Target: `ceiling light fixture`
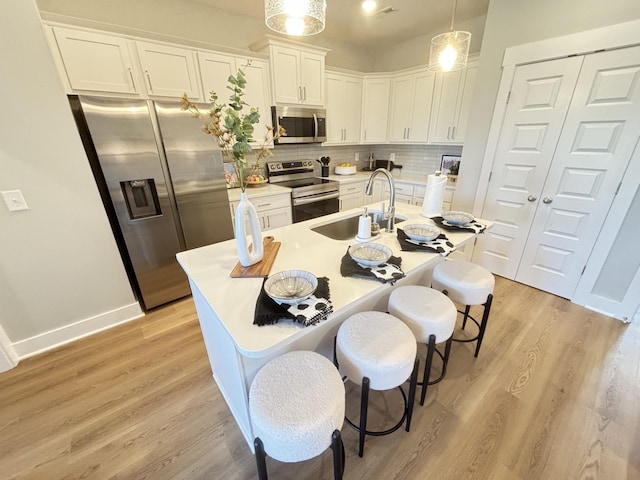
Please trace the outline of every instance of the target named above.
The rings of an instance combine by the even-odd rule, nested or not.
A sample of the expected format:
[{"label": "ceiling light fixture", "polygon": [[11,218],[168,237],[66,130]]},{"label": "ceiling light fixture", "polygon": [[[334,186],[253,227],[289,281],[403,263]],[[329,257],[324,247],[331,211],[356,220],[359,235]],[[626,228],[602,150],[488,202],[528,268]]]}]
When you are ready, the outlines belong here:
[{"label": "ceiling light fixture", "polygon": [[361,6],[365,12],[369,14],[373,12],[377,6],[377,4],[376,0],[364,0],[361,5]]},{"label": "ceiling light fixture", "polygon": [[454,24],[455,12],[458,0],[454,0],[453,10],[450,31],[436,36],[432,38],[431,43],[429,65],[429,70],[439,70],[445,72],[458,70],[466,67],[468,58],[470,43],[471,33],[466,31],[453,31]]},{"label": "ceiling light fixture", "polygon": [[326,0],[265,0],[265,23],[272,30],[279,33],[296,36],[305,36],[317,34],[323,31],[325,27]]}]

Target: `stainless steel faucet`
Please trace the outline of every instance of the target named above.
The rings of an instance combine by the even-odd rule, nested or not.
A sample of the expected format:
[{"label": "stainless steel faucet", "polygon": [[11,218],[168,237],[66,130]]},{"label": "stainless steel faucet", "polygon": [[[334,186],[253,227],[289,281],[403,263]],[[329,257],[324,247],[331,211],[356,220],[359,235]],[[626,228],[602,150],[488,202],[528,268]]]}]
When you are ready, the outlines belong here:
[{"label": "stainless steel faucet", "polygon": [[387,221],[386,232],[393,232],[394,228],[395,212],[395,185],[394,180],[390,172],[386,169],[382,168],[377,168],[371,175],[368,181],[365,191],[365,195],[372,195],[373,182],[375,177],[380,173],[384,174],[387,178],[389,184],[390,196],[389,207],[387,211],[382,213]]}]

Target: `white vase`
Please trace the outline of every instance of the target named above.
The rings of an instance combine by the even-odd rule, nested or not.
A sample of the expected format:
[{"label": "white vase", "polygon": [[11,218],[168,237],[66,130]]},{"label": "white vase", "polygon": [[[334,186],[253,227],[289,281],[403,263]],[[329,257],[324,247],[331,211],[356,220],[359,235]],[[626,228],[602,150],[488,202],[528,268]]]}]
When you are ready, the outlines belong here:
[{"label": "white vase", "polygon": [[[240,201],[237,206],[235,216],[235,236],[239,260],[240,264],[245,267],[252,265],[262,260],[264,251],[260,225],[258,215],[256,209],[248,199],[245,192],[241,192]],[[251,235],[251,243],[247,240],[247,233]],[[249,249],[249,243],[253,245],[251,251]],[[246,231],[248,226],[249,232]]]}]

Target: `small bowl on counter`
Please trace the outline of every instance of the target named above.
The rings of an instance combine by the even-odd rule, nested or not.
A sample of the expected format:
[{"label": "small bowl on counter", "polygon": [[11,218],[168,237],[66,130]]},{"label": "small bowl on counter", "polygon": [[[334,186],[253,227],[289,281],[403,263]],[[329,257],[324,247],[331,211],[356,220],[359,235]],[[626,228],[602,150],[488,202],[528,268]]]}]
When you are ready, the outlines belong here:
[{"label": "small bowl on counter", "polygon": [[470,213],[465,212],[461,211],[447,211],[442,213],[442,218],[450,224],[452,225],[461,226],[468,224],[474,220],[474,216]]},{"label": "small bowl on counter", "polygon": [[355,165],[351,165],[347,166],[336,165],[335,168],[335,174],[340,175],[352,175],[356,174],[357,170]]},{"label": "small bowl on counter", "polygon": [[392,254],[391,248],[381,244],[368,242],[369,243],[363,243],[352,245],[348,251],[350,256],[355,262],[364,267],[375,267],[388,261]]},{"label": "small bowl on counter", "polygon": [[317,278],[311,272],[300,270],[287,270],[273,274],[266,279],[264,286],[265,293],[276,302],[281,304],[294,305],[310,297],[316,291],[318,284]]},{"label": "small bowl on counter", "polygon": [[426,242],[434,240],[441,234],[440,229],[434,226],[425,224],[409,224],[403,226],[402,229],[408,237],[412,240],[419,242]]}]

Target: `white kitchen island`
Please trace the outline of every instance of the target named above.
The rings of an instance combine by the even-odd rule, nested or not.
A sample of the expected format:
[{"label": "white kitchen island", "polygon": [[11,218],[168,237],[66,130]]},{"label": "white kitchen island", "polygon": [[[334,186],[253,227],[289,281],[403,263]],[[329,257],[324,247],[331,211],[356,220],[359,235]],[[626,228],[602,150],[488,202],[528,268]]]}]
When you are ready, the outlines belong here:
[{"label": "white kitchen island", "polygon": [[[333,222],[338,219],[360,214],[363,209],[354,209],[268,231],[281,244],[271,273],[292,269],[307,270],[318,277],[328,277],[333,311],[325,321],[313,326],[306,327],[288,320],[273,325],[259,326],[253,325],[256,301],[263,285],[263,278],[231,278],[230,273],[238,261],[234,239],[227,241],[179,253],[176,258],[188,276],[205,344],[215,380],[249,445],[253,451],[253,437],[248,408],[248,393],[251,382],[259,369],[272,358],[292,350],[315,350],[332,359],[333,339],[340,324],[353,313],[366,310],[386,311],[387,298],[396,286],[429,282],[433,267],[444,258],[439,254],[424,252],[402,252],[395,233],[382,232],[376,241],[391,248],[394,255],[402,258],[401,267],[407,276],[394,285],[384,284],[372,278],[342,277],[340,271],[341,260],[355,239],[334,240],[312,231],[312,227]],[[396,207],[396,214],[408,217],[400,226],[411,223],[433,223],[420,215],[422,207],[403,204]],[[464,232],[443,232],[457,246],[473,240],[475,234]]]}]

